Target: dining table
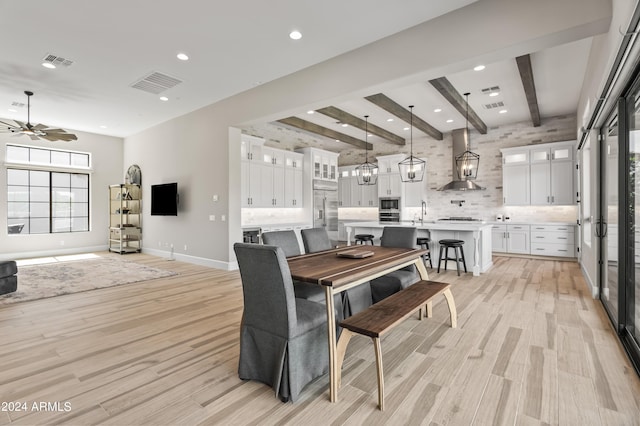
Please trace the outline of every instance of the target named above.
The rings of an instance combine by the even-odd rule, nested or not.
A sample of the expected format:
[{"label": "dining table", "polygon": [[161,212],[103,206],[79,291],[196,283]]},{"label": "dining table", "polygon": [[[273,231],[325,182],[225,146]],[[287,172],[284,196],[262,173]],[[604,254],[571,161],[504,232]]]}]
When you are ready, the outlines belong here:
[{"label": "dining table", "polygon": [[311,283],[323,286],[325,290],[327,319],[329,359],[330,397],[331,402],[336,402],[339,384],[339,376],[337,356],[337,340],[334,295],[367,282],[373,279],[410,265],[414,263],[422,280],[428,280],[428,273],[423,261],[423,257],[428,251],[424,249],[402,248],[375,246],[369,246],[358,248],[347,246],[324,251],[287,258],[292,280]]}]

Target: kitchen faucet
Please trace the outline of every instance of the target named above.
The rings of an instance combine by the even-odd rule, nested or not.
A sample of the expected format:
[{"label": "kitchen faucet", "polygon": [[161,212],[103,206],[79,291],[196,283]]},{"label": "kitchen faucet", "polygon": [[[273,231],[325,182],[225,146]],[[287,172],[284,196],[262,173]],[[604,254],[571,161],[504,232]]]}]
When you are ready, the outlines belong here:
[{"label": "kitchen faucet", "polygon": [[424,223],[424,218],[426,214],[426,202],[424,201],[422,201],[421,208],[421,216],[420,221],[423,226]]}]

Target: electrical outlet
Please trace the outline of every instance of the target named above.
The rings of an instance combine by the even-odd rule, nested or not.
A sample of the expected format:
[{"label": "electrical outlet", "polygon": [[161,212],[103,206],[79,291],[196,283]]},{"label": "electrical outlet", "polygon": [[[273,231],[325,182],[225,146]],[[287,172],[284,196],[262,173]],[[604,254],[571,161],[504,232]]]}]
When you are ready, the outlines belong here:
[{"label": "electrical outlet", "polygon": [[185,243],[184,247],[184,251],[187,251],[187,246]]},{"label": "electrical outlet", "polygon": [[209,215],[209,219],[210,221],[214,221],[216,220],[216,216],[214,215]]},{"label": "electrical outlet", "polygon": [[218,200],[218,195],[216,194],[217,195],[213,195],[213,202],[217,202]]},{"label": "electrical outlet", "polygon": [[226,221],[226,217],[227,216],[223,215],[222,214],[221,219],[223,222]]}]

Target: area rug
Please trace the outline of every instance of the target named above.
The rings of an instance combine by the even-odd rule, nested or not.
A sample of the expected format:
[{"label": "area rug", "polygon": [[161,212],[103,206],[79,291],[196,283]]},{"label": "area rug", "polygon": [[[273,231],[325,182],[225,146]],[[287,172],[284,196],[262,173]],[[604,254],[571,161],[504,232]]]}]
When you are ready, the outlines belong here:
[{"label": "area rug", "polygon": [[70,261],[24,266],[18,266],[18,287],[16,292],[11,293],[0,296],[0,305],[51,297],[96,289],[116,286],[176,275],[175,272],[163,270],[124,260],[96,256],[95,258],[78,261]]}]

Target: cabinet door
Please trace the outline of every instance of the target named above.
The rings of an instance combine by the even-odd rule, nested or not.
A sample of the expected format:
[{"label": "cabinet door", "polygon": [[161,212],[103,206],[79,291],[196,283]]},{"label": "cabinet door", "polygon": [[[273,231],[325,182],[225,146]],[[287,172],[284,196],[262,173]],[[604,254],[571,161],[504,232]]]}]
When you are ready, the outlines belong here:
[{"label": "cabinet door", "polygon": [[257,168],[259,179],[258,186],[258,191],[252,191],[252,196],[253,200],[252,207],[273,207],[273,169],[270,165],[264,164],[252,164],[252,170]]},{"label": "cabinet door", "polygon": [[388,174],[380,174],[378,177],[378,181],[377,185],[378,189],[378,196],[381,197],[389,197],[390,195],[390,175]]},{"label": "cabinet door", "polygon": [[250,186],[251,175],[250,172],[250,165],[251,165],[249,161],[241,161],[241,207],[250,207],[250,195],[251,197]]},{"label": "cabinet door", "polygon": [[505,205],[530,205],[529,172],[529,165],[518,165],[516,166],[507,166],[503,167],[503,201]]},{"label": "cabinet door", "polygon": [[339,207],[351,207],[351,177],[343,177],[339,179]]},{"label": "cabinet door", "polygon": [[303,207],[303,191],[302,187],[303,175],[303,171],[298,168],[285,168],[284,173],[284,207]]},{"label": "cabinet door", "polygon": [[377,185],[363,185],[362,188],[362,196],[363,206],[368,207],[378,207],[378,192]]},{"label": "cabinet door", "polygon": [[313,157],[313,178],[316,179],[321,179],[322,177],[322,158],[319,154],[314,154]]},{"label": "cabinet door", "polygon": [[356,177],[350,178],[350,187],[351,187],[350,191],[351,195],[351,206],[356,207],[363,207],[363,185],[359,185]]},{"label": "cabinet door", "polygon": [[506,226],[500,225],[494,225],[492,228],[492,252],[507,252],[506,241]]},{"label": "cabinet door", "polygon": [[399,173],[393,173],[389,175],[390,178],[389,183],[390,191],[390,195],[394,197],[402,197],[402,182]]},{"label": "cabinet door", "polygon": [[530,205],[547,205],[551,203],[550,187],[551,183],[551,171],[550,164],[547,160],[546,162],[535,163],[530,165],[531,175],[531,194]]},{"label": "cabinet door", "polygon": [[574,189],[574,166],[572,161],[553,161],[551,164],[551,204],[556,205],[568,205],[575,204]]},{"label": "cabinet door", "polygon": [[509,253],[530,254],[530,233],[529,226],[515,225],[517,226],[507,226],[507,250]]},{"label": "cabinet door", "polygon": [[285,182],[284,175],[285,169],[282,167],[272,167],[272,187],[273,207],[285,207]]}]

